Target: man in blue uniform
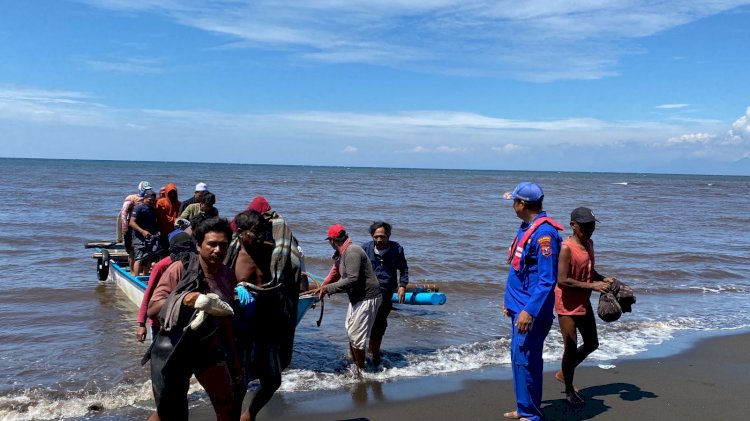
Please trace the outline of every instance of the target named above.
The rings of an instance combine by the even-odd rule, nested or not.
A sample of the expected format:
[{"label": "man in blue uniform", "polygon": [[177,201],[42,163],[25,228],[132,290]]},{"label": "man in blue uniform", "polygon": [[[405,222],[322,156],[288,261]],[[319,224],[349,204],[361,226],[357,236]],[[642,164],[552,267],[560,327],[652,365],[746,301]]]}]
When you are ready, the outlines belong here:
[{"label": "man in blue uniform", "polygon": [[504,297],[503,314],[511,318],[512,324],[511,357],[515,392],[517,405],[516,410],[505,413],[506,418],[535,421],[543,419],[541,408],[543,363],[542,354],[544,341],[550,329],[553,320],[554,296],[554,289],[557,278],[559,249],[561,241],[558,231],[564,227],[548,217],[541,207],[544,195],[542,188],[537,183],[523,182],[517,185],[513,191],[504,194],[504,199],[513,201],[513,208],[519,218],[523,220],[508,254],[508,261],[511,265],[508,274]]}]

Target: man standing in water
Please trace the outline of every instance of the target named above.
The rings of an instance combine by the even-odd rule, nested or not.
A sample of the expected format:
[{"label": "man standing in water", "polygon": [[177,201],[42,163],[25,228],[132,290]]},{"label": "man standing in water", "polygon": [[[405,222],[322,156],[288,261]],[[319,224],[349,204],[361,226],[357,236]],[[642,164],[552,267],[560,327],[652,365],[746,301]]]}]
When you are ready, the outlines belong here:
[{"label": "man standing in water", "polygon": [[323,284],[317,291],[321,300],[325,294],[332,294],[346,291],[350,301],[345,321],[345,326],[349,340],[350,354],[360,372],[365,366],[366,348],[371,335],[375,317],[382,300],[378,281],[368,257],[361,247],[352,243],[343,225],[336,224],[329,227],[326,239],[335,251],[333,258],[335,263]]},{"label": "man standing in water", "polygon": [[[409,281],[408,272],[408,267],[403,248],[396,242],[390,240],[392,226],[385,221],[377,221],[370,225],[369,231],[373,240],[364,244],[363,248],[369,259],[380,284],[382,300],[376,316],[370,341],[370,349],[372,353],[374,366],[379,366],[381,362],[380,350],[384,334],[388,325],[387,318],[392,308],[392,293],[397,292],[399,303],[404,303],[406,287]],[[400,278],[396,276],[400,273]]]},{"label": "man standing in water", "polygon": [[279,355],[280,336],[282,332],[284,303],[282,291],[275,289],[264,290],[260,288],[271,281],[271,260],[275,243],[266,241],[271,234],[271,224],[256,211],[244,211],[235,217],[236,234],[240,242],[241,249],[237,254],[234,267],[238,283],[236,290],[242,308],[235,317],[235,339],[245,370],[243,381],[237,384],[235,390],[235,416],[241,412],[242,403],[249,381],[258,377],[261,386],[254,395],[248,408],[240,419],[244,421],[255,420],[258,413],[272,397],[281,384],[281,373],[283,369]]},{"label": "man standing in water", "polygon": [[512,320],[511,358],[517,406],[515,410],[504,413],[505,418],[535,421],[543,419],[541,408],[543,363],[542,354],[544,341],[552,325],[554,302],[554,288],[557,280],[558,260],[561,239],[557,231],[565,228],[550,218],[542,208],[544,194],[540,185],[530,182],[521,182],[513,190],[502,195],[505,200],[513,200],[513,208],[518,218],[523,221],[509,250],[507,262],[511,264],[506,284],[503,308],[503,314]]},{"label": "man standing in water", "polygon": [[158,315],[162,327],[155,340],[150,352],[152,384],[158,416],[152,416],[151,420],[188,420],[188,402],[187,397],[191,375],[195,376],[207,393],[219,421],[233,420],[233,386],[239,379],[241,370],[236,351],[232,321],[233,310],[228,303],[232,301],[236,280],[234,272],[223,264],[231,235],[228,221],[220,218],[211,218],[199,223],[195,228],[194,237],[198,253],[191,255],[187,262],[174,261],[160,279],[148,306],[149,318]]}]

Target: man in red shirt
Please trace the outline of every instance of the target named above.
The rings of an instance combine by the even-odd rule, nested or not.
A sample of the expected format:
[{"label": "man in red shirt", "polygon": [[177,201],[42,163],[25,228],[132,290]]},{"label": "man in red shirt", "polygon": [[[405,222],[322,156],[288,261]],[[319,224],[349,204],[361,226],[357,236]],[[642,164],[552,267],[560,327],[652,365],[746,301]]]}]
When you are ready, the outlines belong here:
[{"label": "man in red shirt", "polygon": [[232,321],[233,311],[228,303],[232,301],[236,280],[233,270],[222,264],[227,251],[231,234],[228,220],[216,217],[208,219],[198,224],[193,232],[199,254],[190,257],[188,264],[178,261],[172,263],[160,279],[148,306],[148,316],[153,317],[158,314],[162,327],[152,348],[151,355],[152,384],[159,419],[188,419],[187,395],[190,377],[194,374],[209,396],[219,421],[232,420],[233,387],[242,375],[234,343]]}]

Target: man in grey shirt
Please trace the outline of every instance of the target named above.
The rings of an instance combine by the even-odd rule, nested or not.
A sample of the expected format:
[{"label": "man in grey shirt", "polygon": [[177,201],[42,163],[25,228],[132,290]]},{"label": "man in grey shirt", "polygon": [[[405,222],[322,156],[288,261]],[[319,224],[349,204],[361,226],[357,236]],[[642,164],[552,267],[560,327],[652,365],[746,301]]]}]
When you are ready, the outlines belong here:
[{"label": "man in grey shirt", "polygon": [[326,239],[335,251],[333,257],[334,263],[327,277],[317,292],[320,298],[325,294],[333,294],[346,291],[350,300],[345,322],[345,326],[349,340],[350,353],[359,371],[365,367],[366,348],[369,341],[377,312],[382,300],[378,280],[367,255],[361,247],[352,243],[343,225],[336,224],[329,227]]}]

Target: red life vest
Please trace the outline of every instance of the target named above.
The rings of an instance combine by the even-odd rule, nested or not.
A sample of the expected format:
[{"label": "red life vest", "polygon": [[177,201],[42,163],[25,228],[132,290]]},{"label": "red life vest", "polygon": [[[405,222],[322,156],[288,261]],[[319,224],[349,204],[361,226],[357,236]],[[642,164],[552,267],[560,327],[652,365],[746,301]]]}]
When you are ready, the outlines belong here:
[{"label": "red life vest", "polygon": [[519,271],[521,267],[521,258],[525,244],[529,241],[536,229],[544,223],[548,223],[549,224],[559,231],[565,228],[551,218],[545,216],[540,218],[535,219],[526,230],[520,241],[518,241],[518,236],[517,234],[508,252],[508,261],[516,271]]}]

